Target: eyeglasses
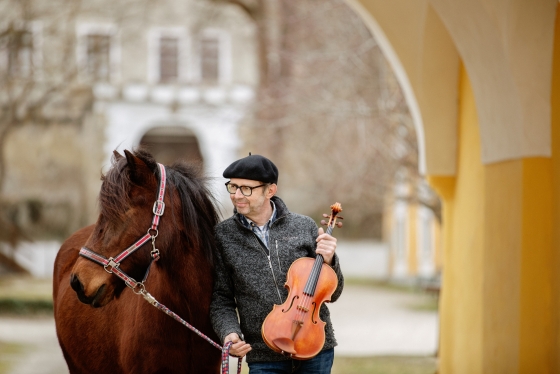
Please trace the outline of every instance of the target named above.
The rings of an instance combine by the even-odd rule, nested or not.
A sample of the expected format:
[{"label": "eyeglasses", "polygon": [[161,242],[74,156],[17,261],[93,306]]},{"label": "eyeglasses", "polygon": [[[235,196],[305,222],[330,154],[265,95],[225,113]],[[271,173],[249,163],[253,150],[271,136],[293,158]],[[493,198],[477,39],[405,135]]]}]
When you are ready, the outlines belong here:
[{"label": "eyeglasses", "polygon": [[252,186],[239,186],[235,184],[229,183],[231,182],[226,182],[225,185],[227,190],[230,194],[234,194],[236,193],[238,189],[240,189],[242,194],[243,195],[247,197],[252,195],[252,193],[253,189],[265,186],[268,184],[263,184],[256,186],[250,187]]}]

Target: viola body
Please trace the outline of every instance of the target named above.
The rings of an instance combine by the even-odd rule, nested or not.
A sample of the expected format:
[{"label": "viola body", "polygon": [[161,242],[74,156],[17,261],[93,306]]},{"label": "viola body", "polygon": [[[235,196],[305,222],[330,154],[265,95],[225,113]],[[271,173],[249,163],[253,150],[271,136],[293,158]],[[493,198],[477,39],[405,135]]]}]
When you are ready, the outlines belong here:
[{"label": "viola body", "polygon": [[[316,264],[317,259],[309,258],[301,258],[293,262],[288,271],[285,286],[289,290],[289,294],[285,302],[281,305],[276,305],[264,321],[262,327],[262,337],[266,344],[275,351],[289,356],[295,359],[303,360],[312,358],[320,352],[324,345],[325,339],[325,322],[320,319],[319,312],[323,302],[329,302],[338,284],[338,279],[334,270],[326,264],[322,263],[314,291],[312,296],[306,289],[306,283]],[[323,261],[322,257],[318,260]]]}]

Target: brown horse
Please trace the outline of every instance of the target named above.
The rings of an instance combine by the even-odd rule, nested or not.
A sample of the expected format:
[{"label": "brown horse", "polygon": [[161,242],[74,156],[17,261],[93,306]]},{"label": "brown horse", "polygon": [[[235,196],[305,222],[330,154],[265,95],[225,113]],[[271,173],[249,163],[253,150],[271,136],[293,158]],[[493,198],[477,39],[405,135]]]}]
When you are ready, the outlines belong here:
[{"label": "brown horse", "polygon": [[[213,340],[217,341],[209,320],[209,307],[212,289],[212,272],[213,230],[218,218],[213,198],[195,168],[185,163],[177,163],[160,171],[157,164],[147,152],[138,150],[133,153],[125,151],[125,158],[115,151],[111,169],[102,178],[102,185],[99,197],[100,213],[96,224],[79,230],[63,243],[55,261],[53,285],[54,310],[57,334],[70,373],[219,373],[220,351],[188,329],[148,303],[123,281],[90,259],[78,255],[83,247],[106,258],[115,257],[148,233],[160,252],[160,258],[153,263],[145,284],[145,289],[159,301]],[[122,262],[118,269],[137,281],[142,280],[152,261],[152,241],[148,240]],[[166,175],[167,186],[163,198],[165,209],[156,231],[152,225],[161,173]]]}]

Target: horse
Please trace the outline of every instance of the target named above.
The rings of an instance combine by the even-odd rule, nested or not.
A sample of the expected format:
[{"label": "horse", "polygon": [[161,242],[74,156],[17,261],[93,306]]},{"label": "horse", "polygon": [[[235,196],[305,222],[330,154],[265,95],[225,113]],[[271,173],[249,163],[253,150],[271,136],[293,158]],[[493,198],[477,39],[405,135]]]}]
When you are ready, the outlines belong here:
[{"label": "horse", "polygon": [[[53,303],[57,337],[70,373],[219,373],[221,353],[213,346],[148,303],[138,294],[151,295],[214,341],[218,339],[212,328],[209,317],[213,277],[214,227],[219,220],[216,203],[197,167],[184,162],[177,162],[167,167],[157,164],[150,154],[141,148],[131,152],[125,149],[124,156],[114,151],[110,170],[103,176],[99,199],[100,212],[96,223],[81,229],[70,236],[62,245],[55,260],[53,279]],[[108,259],[105,267],[91,259],[96,257]],[[112,274],[121,272],[128,276],[124,280]],[[161,174],[166,175],[163,193]],[[114,258],[122,258],[122,252],[126,258],[121,263]],[[139,281],[146,276],[145,282]]]}]

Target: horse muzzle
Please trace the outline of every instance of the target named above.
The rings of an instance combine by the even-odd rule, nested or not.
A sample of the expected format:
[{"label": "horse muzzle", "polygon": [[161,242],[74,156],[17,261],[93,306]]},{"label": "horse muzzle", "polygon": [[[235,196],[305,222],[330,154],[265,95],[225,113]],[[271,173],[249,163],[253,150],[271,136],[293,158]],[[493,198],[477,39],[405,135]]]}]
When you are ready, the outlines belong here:
[{"label": "horse muzzle", "polygon": [[76,293],[80,301],[85,304],[90,305],[95,308],[97,308],[105,305],[106,293],[106,284],[102,284],[100,287],[99,286],[93,295],[87,296],[85,290],[84,286],[76,274],[71,274],[70,279],[70,283],[72,288]]}]

